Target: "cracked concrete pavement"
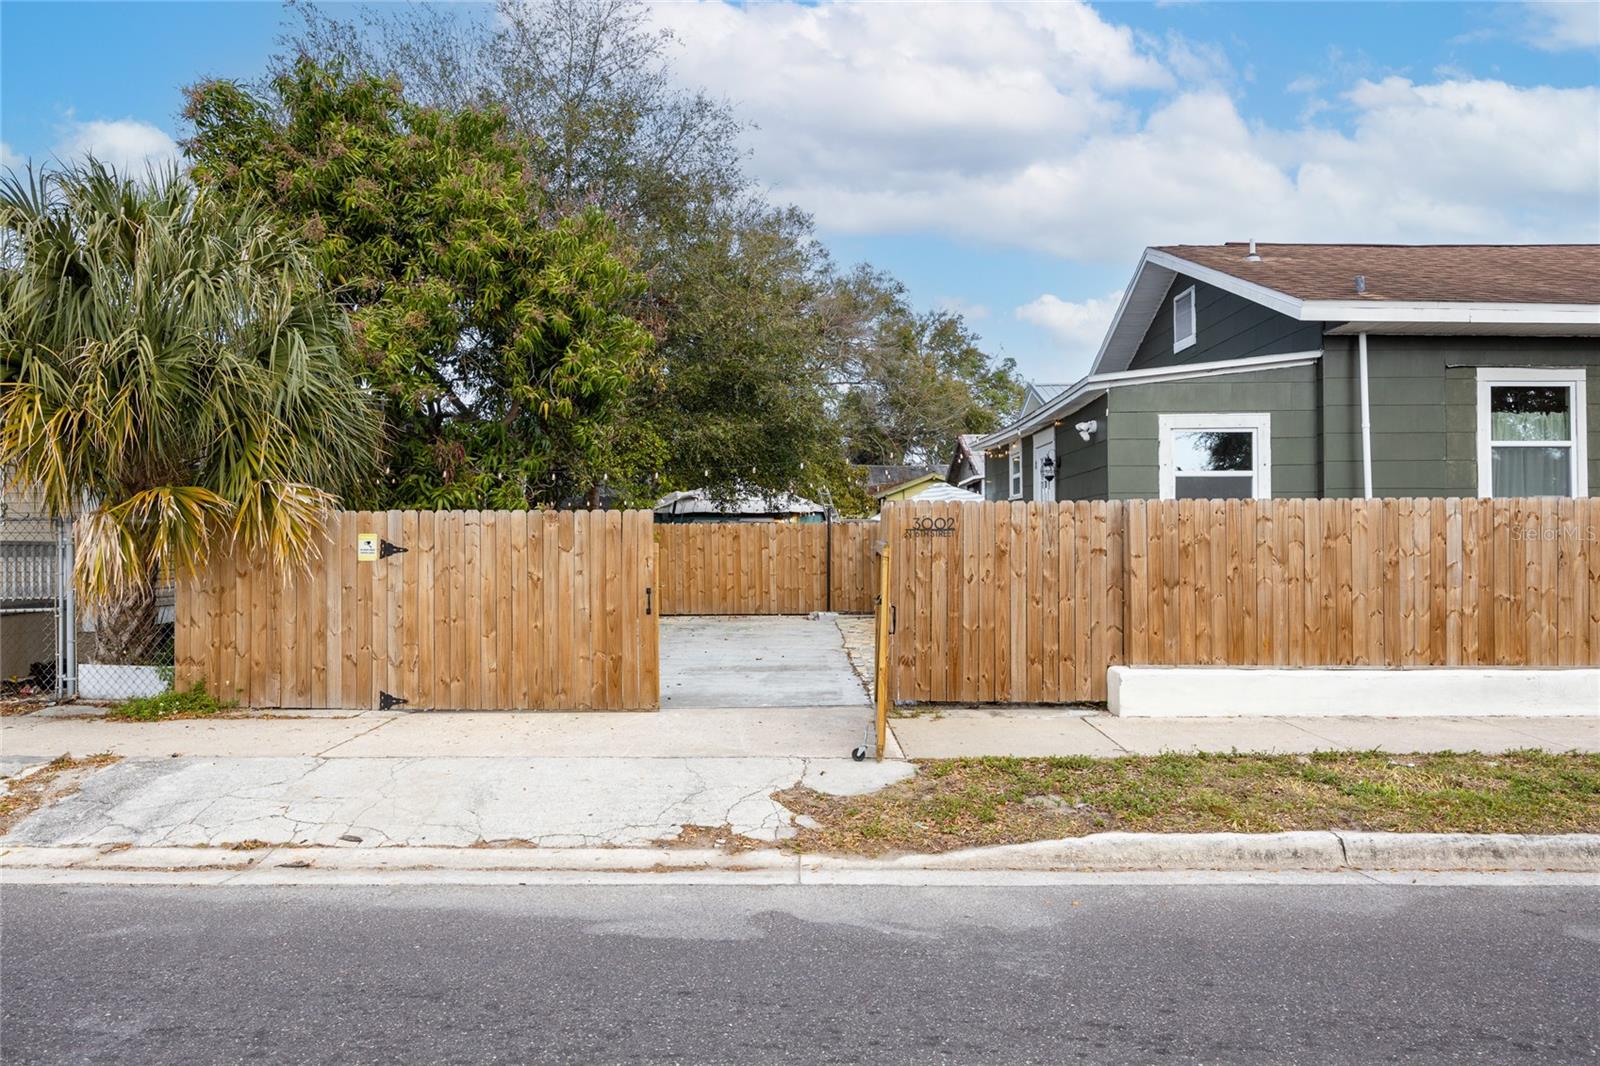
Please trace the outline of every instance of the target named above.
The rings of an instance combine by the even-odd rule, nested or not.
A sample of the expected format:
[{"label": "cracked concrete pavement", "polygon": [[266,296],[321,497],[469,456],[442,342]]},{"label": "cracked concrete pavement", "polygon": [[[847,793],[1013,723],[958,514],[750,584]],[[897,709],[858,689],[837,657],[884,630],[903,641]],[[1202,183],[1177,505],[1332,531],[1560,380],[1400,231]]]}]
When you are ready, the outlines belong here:
[{"label": "cracked concrete pavement", "polygon": [[734,833],[770,842],[794,835],[795,818],[770,795],[799,783],[836,795],[872,791],[914,773],[907,762],[857,763],[847,759],[769,758],[655,759],[643,758],[329,758],[303,757],[126,759],[90,775],[77,793],[21,821],[0,846],[130,845],[135,847],[220,846],[256,841],[268,844],[465,847],[498,842],[523,842],[540,847],[640,846],[674,838],[685,825],[729,826]]}]

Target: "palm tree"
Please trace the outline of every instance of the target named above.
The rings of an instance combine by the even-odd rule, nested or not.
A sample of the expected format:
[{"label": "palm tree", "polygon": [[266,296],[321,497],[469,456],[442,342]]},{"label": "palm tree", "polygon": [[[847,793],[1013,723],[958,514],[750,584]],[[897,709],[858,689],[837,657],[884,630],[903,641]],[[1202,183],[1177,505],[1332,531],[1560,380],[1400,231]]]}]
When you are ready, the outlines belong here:
[{"label": "palm tree", "polygon": [[325,511],[374,470],[380,424],[350,361],[349,328],[304,249],[261,207],[198,189],[173,169],[133,182],[92,161],[79,166],[0,178],[0,471],[7,488],[35,493],[55,515],[77,515],[79,535],[74,569],[79,592],[109,622],[153,621],[153,588],[160,577],[197,567],[218,544],[269,558],[282,568],[306,562]]}]

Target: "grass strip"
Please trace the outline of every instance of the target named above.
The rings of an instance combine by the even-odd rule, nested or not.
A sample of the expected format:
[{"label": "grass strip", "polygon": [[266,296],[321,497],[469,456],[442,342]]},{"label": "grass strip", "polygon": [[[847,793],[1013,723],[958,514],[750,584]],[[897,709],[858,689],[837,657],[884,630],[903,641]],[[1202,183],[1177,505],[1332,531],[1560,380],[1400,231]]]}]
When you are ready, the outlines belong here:
[{"label": "grass strip", "polygon": [[776,794],[782,805],[819,823],[787,843],[796,850],[849,853],[932,852],[1078,836],[1105,831],[1156,832],[1271,832],[1301,830],[1504,833],[1600,832],[1600,755],[1523,750],[1504,754],[1452,753],[1401,755],[1374,752],[1297,755],[1221,754],[1168,754],[1153,756],[917,760],[918,775],[866,796],[829,796],[801,786]]}]

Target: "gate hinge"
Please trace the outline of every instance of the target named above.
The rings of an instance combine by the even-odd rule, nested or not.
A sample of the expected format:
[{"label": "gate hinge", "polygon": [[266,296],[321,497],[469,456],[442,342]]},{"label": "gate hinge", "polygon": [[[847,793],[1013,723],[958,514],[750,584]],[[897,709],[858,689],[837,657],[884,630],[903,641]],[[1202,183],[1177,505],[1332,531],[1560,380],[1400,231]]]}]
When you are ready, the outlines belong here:
[{"label": "gate hinge", "polygon": [[409,700],[393,694],[380,690],[378,708],[381,712],[395,707],[408,704]]},{"label": "gate hinge", "polygon": [[380,540],[379,557],[381,559],[387,558],[393,555],[407,552],[408,548],[396,545],[386,540]]}]

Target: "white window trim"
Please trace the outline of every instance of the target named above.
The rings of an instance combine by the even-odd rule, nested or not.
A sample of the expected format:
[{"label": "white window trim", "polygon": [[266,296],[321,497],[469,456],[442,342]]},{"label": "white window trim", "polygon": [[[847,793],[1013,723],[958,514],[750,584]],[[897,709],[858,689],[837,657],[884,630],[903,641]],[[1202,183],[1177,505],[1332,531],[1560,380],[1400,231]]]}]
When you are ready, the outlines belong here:
[{"label": "white window trim", "polygon": [[1588,496],[1586,402],[1586,368],[1504,368],[1480,367],[1477,371],[1477,447],[1478,493],[1479,497],[1491,497],[1493,492],[1492,447],[1538,446],[1561,442],[1497,442],[1491,440],[1490,389],[1496,386],[1541,385],[1564,385],[1571,389],[1571,460],[1573,466],[1571,484],[1573,497]]},{"label": "white window trim", "polygon": [[1008,453],[1008,499],[1016,500],[1022,498],[1024,481],[1022,465],[1022,451],[1020,439],[1011,443]]},{"label": "white window trim", "polygon": [[[1199,430],[1232,431],[1249,431],[1253,433],[1253,499],[1271,499],[1271,416],[1267,413],[1197,413],[1193,414],[1163,414],[1158,416],[1158,457],[1160,472],[1160,499],[1176,499],[1175,483],[1177,475],[1173,450],[1173,436],[1175,432]],[[1188,474],[1184,476],[1207,476],[1203,474]]]},{"label": "white window trim", "polygon": [[[1172,307],[1174,338],[1173,353],[1183,351],[1197,342],[1197,327],[1196,286],[1191,286],[1174,296]],[[1179,304],[1185,295],[1188,299],[1189,308],[1187,337],[1180,340],[1179,315]]]}]

